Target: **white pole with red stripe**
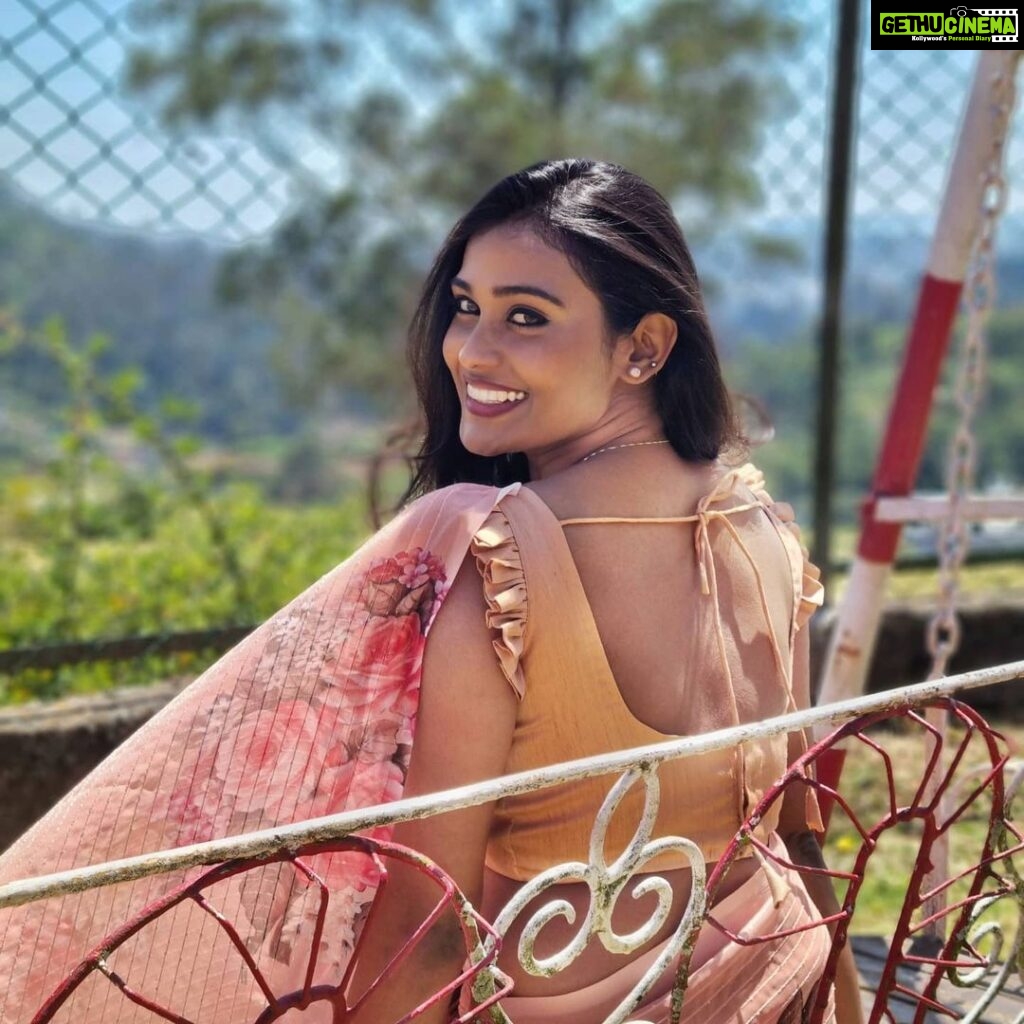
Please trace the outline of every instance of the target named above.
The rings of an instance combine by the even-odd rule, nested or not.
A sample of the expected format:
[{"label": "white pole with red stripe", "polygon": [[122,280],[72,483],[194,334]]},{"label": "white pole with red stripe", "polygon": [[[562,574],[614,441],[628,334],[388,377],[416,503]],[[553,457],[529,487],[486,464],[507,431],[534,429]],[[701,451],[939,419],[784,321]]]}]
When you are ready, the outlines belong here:
[{"label": "white pole with red stripe", "polygon": [[945,358],[971,252],[983,215],[985,171],[994,140],[1005,135],[1009,113],[992,102],[992,84],[997,75],[1015,75],[1020,55],[1019,51],[986,51],[980,55],[966,106],[929,257],[906,344],[903,363],[891,405],[869,497],[862,506],[860,539],[823,669],[817,700],[822,704],[848,699],[863,692],[889,578],[903,523],[880,519],[875,512],[880,498],[910,496],[916,480],[938,377]]}]

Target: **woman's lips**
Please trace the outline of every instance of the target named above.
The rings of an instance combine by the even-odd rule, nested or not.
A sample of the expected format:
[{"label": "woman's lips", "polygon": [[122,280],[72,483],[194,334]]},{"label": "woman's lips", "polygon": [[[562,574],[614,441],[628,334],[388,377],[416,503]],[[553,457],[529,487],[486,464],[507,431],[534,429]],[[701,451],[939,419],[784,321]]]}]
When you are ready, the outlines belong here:
[{"label": "woman's lips", "polygon": [[475,416],[490,418],[499,416],[521,406],[527,399],[526,397],[516,400],[492,403],[478,401],[467,394],[464,399],[465,409]]},{"label": "woman's lips", "polygon": [[526,400],[527,394],[517,389],[511,389],[487,380],[477,379],[466,379],[465,384],[465,408],[474,415],[488,418],[498,416],[520,405]]}]

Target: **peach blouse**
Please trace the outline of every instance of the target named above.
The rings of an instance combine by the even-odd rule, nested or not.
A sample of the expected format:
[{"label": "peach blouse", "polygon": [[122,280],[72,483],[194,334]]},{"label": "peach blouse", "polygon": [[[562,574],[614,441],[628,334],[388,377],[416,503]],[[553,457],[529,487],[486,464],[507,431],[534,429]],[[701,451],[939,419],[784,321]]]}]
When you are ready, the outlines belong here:
[{"label": "peach blouse", "polygon": [[[699,591],[688,605],[680,628],[689,639],[689,655],[679,667],[679,692],[690,736],[793,711],[794,637],[823,599],[818,569],[807,559],[790,507],[772,501],[759,470],[749,463],[725,473],[690,515],[653,519],[596,518],[560,520],[532,489],[512,484],[474,537],[471,548],[482,576],[494,646],[503,671],[520,700],[507,772],[673,739],[634,717],[617,687],[563,530],[593,523],[655,522],[691,530]],[[783,735],[665,763],[659,770],[661,800],[654,836],[676,835],[694,840],[708,861],[715,861],[763,793],[786,770],[788,737]],[[614,777],[602,776],[500,800],[485,858],[489,868],[512,879],[524,880],[551,866],[571,860],[587,860],[591,829]],[[612,818],[607,850],[617,856],[632,837],[642,809],[642,787],[633,787]],[[666,853],[646,863],[646,872],[687,866],[680,854]],[[810,788],[805,815],[810,828],[822,828]],[[764,837],[777,825],[777,812],[759,826]]]}]

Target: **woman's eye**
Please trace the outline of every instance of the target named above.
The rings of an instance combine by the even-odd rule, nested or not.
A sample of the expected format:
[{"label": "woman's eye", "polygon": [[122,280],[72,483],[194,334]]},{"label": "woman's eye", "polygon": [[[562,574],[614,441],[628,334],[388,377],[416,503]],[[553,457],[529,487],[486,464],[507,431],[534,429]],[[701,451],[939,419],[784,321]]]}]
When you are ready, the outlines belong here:
[{"label": "woman's eye", "polygon": [[519,326],[530,327],[536,327],[548,323],[547,319],[534,311],[527,309],[515,309],[510,315],[512,322]]},{"label": "woman's eye", "polygon": [[[525,308],[514,308],[508,315],[509,322],[519,327],[538,327],[548,323],[547,318],[532,310]],[[453,295],[452,301],[455,314],[477,316],[480,312],[479,307],[466,295]]]}]

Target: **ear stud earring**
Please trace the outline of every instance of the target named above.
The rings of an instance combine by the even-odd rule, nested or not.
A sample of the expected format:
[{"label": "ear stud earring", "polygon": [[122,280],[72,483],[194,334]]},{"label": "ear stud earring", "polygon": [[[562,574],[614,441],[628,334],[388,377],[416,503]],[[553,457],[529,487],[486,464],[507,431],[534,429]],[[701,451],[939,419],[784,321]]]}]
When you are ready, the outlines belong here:
[{"label": "ear stud earring", "polygon": [[643,372],[638,366],[634,366],[629,369],[628,373],[631,377],[635,379],[639,378]]}]

